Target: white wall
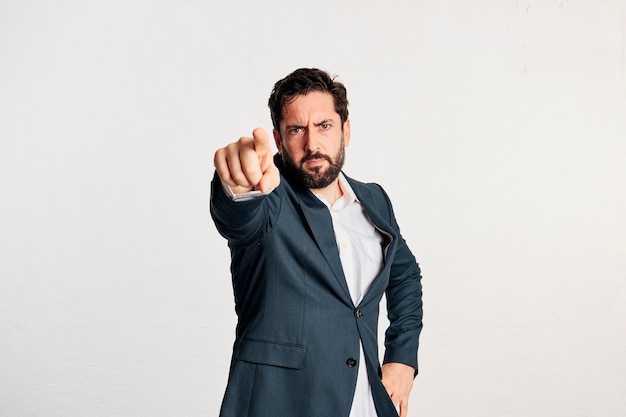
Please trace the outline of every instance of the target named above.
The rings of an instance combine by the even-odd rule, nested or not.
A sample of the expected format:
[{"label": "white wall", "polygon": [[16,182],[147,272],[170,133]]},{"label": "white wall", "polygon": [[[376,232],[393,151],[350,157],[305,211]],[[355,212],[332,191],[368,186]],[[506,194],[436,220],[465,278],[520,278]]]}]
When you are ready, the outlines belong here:
[{"label": "white wall", "polygon": [[0,10],[0,416],[104,416],[216,416],[225,384],[235,322],[226,245],[216,232],[206,209],[213,150],[261,126],[271,128],[266,102],[273,83],[297,67],[314,65],[338,74],[349,89],[353,133],[346,169],[354,177],[383,184],[393,199],[400,224],[424,271],[425,321],[420,357],[421,368],[412,397],[410,416],[626,417],[626,4],[621,0],[491,0],[321,1],[316,3],[232,1],[4,1]]}]

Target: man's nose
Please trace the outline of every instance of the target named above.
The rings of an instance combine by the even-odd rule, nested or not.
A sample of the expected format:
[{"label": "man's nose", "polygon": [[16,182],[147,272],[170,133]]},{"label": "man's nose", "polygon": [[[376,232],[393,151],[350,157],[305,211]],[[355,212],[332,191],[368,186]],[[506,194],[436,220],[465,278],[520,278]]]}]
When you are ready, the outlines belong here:
[{"label": "man's nose", "polygon": [[307,129],[305,136],[305,150],[312,153],[317,151],[320,147],[322,136],[321,138],[321,134],[314,129]]}]

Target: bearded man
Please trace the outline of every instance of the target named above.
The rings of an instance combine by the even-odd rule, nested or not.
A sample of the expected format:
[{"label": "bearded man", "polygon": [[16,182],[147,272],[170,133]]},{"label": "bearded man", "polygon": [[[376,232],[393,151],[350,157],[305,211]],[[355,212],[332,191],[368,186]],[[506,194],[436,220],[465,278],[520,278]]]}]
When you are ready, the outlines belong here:
[{"label": "bearded man", "polygon": [[[231,254],[231,273],[238,321],[228,382],[221,409],[220,417],[405,417],[413,381],[417,373],[417,356],[419,335],[422,328],[422,293],[420,269],[400,232],[388,196],[379,185],[361,183],[346,176],[342,171],[346,149],[351,140],[347,98],[345,86],[322,70],[303,68],[295,71],[276,83],[269,99],[274,141],[278,151],[274,156],[268,134],[261,128],[254,129],[252,137],[244,137],[216,151],[214,161],[216,170],[211,189],[211,213],[219,233],[227,239]],[[387,314],[390,324],[385,333],[385,351],[381,366],[378,353],[377,333],[380,301],[384,293],[387,300]]]}]

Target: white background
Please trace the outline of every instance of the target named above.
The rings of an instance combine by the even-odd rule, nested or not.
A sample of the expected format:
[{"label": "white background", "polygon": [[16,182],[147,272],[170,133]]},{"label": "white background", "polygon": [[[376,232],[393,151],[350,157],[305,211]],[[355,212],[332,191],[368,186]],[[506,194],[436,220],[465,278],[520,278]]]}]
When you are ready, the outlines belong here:
[{"label": "white background", "polygon": [[266,102],[274,82],[300,66],[316,66],[336,74],[348,86],[353,133],[345,171],[354,178],[381,183],[391,195],[402,230],[423,268],[425,319],[418,375],[411,399],[409,416],[626,417],[626,4],[621,0],[525,0],[285,1],[0,1],[0,417],[61,416],[196,417],[217,415],[225,385],[235,323],[227,247],[210,220],[207,203],[213,151],[259,127],[272,128]]}]

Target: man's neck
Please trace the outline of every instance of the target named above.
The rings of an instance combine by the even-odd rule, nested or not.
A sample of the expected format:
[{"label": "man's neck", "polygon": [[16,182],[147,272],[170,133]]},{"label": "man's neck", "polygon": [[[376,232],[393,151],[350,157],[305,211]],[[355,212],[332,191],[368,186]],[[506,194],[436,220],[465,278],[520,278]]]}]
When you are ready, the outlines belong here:
[{"label": "man's neck", "polygon": [[333,182],[326,187],[319,189],[311,189],[309,190],[315,194],[318,194],[324,197],[331,207],[337,200],[343,196],[343,191],[340,185],[339,178],[336,178]]}]

